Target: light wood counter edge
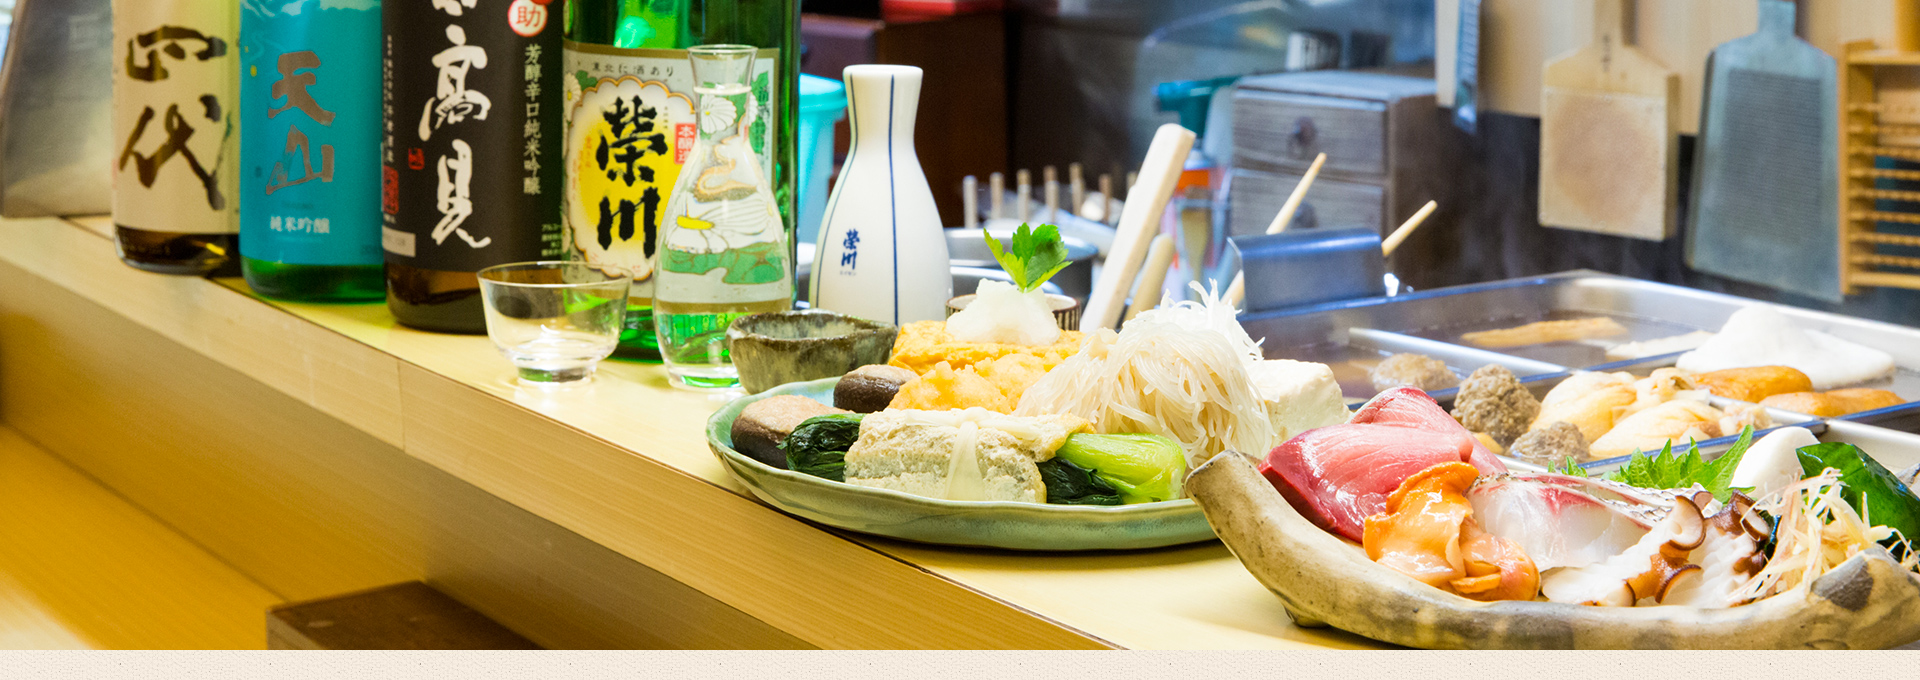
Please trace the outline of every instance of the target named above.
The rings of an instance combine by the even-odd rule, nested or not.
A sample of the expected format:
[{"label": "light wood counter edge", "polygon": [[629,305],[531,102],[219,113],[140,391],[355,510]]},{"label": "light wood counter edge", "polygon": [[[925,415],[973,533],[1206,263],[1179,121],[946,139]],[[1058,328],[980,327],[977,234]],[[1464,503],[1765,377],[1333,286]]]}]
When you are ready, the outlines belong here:
[{"label": "light wood counter edge", "polygon": [[[1267,648],[1373,647],[1378,644],[1337,631],[1293,627],[1278,602],[1218,542],[1130,553],[1030,554],[926,546],[831,530],[799,521],[760,504],[707,451],[702,424],[719,403],[667,387],[659,366],[604,361],[601,379],[587,389],[542,394],[512,385],[510,368],[483,340],[397,329],[382,304],[324,305],[269,301],[252,296],[241,281],[155,278],[103,257],[94,239],[67,239],[70,253],[21,266],[405,450],[408,454],[820,647],[1022,647]],[[808,555],[822,570],[852,568],[803,546],[831,545],[835,554],[863,555],[849,591],[824,582],[796,587],[772,582],[716,552],[713,546],[758,544],[777,540],[778,550],[756,550],[757,563],[779,568],[782,553]],[[194,305],[171,301],[183,293],[125,292],[125,288],[188,289],[247,321],[295,332],[295,340],[214,353],[198,341]],[[726,531],[725,537],[632,531],[664,517]],[[70,220],[83,227],[54,233],[111,237],[111,223],[104,217]],[[538,440],[558,454],[527,457],[528,443],[511,444],[531,432],[559,435]],[[696,497],[703,505],[649,504],[652,496]],[[796,601],[812,608],[844,608],[850,615],[793,612]],[[306,351],[301,370],[290,370],[282,352]],[[823,593],[857,592],[866,598],[852,604]],[[649,418],[606,404],[644,404]],[[22,234],[29,242],[63,241],[55,236]],[[874,581],[867,572],[890,575],[891,581]],[[846,630],[877,625],[891,632]],[[154,287],[153,279],[182,283]]]},{"label": "light wood counter edge", "polygon": [[[722,484],[656,460],[388,353],[366,337],[353,337],[305,320],[295,311],[204,279],[156,276],[128,268],[113,257],[104,217],[70,220],[6,220],[10,245],[0,256],[15,266],[63,287],[404,450],[409,454],[822,648],[960,647],[1101,648],[1110,643],[838,534],[809,525],[747,498],[735,483]],[[804,583],[782,577],[795,557],[814,563]],[[432,343],[438,336],[397,330]],[[670,419],[693,431],[697,424]]]}]

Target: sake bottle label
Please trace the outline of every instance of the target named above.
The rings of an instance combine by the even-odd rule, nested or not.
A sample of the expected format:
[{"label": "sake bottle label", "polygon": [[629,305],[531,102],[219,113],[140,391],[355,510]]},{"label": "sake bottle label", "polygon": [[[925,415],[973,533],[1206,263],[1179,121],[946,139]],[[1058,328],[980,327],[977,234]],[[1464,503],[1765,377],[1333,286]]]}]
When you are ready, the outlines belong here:
[{"label": "sake bottle label", "polygon": [[561,257],[563,230],[559,212],[561,181],[558,148],[552,143],[560,135],[559,89],[561,57],[558,53],[562,3],[531,0],[414,0],[385,4],[384,41],[383,247],[390,261],[430,270],[473,271],[499,263]]},{"label": "sake bottle label", "polygon": [[[566,43],[565,211],[569,257],[622,268],[634,273],[633,297],[651,298],[655,260],[669,200],[698,134],[693,75],[685,49],[629,49],[570,41]],[[778,49],[757,50],[752,85],[758,110],[749,138],[766,176],[770,176],[777,125],[768,124],[775,106]]]},{"label": "sake bottle label", "polygon": [[266,261],[318,265],[378,265],[382,258],[379,241],[379,167],[380,103],[378,90],[368,86],[380,77],[379,46],[380,13],[375,5],[302,7],[300,0],[275,0],[242,4],[241,75],[242,162],[240,215],[243,228],[242,251],[246,256]]},{"label": "sake bottle label", "polygon": [[116,224],[142,230],[179,233],[236,233],[238,131],[236,117],[237,68],[234,43],[238,27],[235,4],[178,0],[144,0],[113,3],[112,136],[119,146],[113,158],[113,211]]}]

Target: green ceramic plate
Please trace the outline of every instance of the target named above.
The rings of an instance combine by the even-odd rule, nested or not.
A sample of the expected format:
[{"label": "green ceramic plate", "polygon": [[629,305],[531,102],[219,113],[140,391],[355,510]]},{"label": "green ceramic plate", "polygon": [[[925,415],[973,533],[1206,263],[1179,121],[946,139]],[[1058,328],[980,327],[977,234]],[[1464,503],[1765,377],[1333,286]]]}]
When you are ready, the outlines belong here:
[{"label": "green ceramic plate", "polygon": [[730,433],[733,421],[747,404],[772,396],[793,394],[830,404],[838,378],[786,384],[772,390],[733,401],[710,417],[707,430],[711,450],[759,499],[787,513],[836,528],[925,543],[1030,550],[1079,551],[1153,548],[1215,539],[1203,513],[1191,499],[1124,506],[1076,506],[1007,502],[951,501],[841,483],[769,466],[733,450]]}]

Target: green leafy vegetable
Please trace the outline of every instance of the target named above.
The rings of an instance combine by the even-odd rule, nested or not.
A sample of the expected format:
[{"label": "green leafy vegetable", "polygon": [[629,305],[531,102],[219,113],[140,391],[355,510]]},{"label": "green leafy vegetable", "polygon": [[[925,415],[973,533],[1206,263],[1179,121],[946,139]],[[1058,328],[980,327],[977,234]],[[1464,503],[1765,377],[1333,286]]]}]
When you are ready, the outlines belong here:
[{"label": "green leafy vegetable", "polygon": [[1164,437],[1146,434],[1074,434],[1055,454],[1056,458],[1063,459],[1091,472],[1117,490],[1122,501],[1129,504],[1170,500],[1182,497],[1181,483],[1186,473],[1185,454],[1176,442]]},{"label": "green leafy vegetable", "polygon": [[1743,428],[1741,435],[1731,448],[1717,459],[1707,462],[1700,454],[1697,442],[1690,443],[1689,451],[1683,455],[1674,454],[1671,440],[1658,455],[1651,457],[1637,451],[1625,466],[1608,475],[1607,479],[1642,488],[1655,489],[1683,489],[1698,484],[1714,494],[1716,499],[1726,503],[1734,490],[1746,491],[1750,488],[1734,488],[1729,486],[1732,477],[1742,458],[1753,442],[1753,427]]},{"label": "green leafy vegetable", "polygon": [[1841,495],[1870,525],[1883,525],[1897,530],[1901,535],[1888,541],[1889,545],[1898,543],[1903,536],[1907,541],[1920,540],[1920,499],[1891,472],[1854,445],[1843,443],[1822,443],[1799,448],[1796,452],[1804,473],[1811,476],[1830,468],[1840,471]]},{"label": "green leafy vegetable", "polygon": [[1552,465],[1548,466],[1548,472],[1584,478],[1589,477],[1587,470],[1579,465],[1574,456],[1569,455],[1563,458],[1558,465]]},{"label": "green leafy vegetable", "polygon": [[802,422],[779,446],[787,454],[787,463],[790,470],[835,481],[844,481],[844,456],[858,438],[862,414],[829,414],[810,418]]},{"label": "green leafy vegetable", "polygon": [[1094,473],[1058,456],[1037,465],[1046,489],[1047,502],[1051,504],[1096,505],[1121,505],[1122,500],[1116,489]]},{"label": "green leafy vegetable", "polygon": [[1036,230],[1023,223],[1012,235],[1006,248],[987,231],[981,231],[986,243],[996,259],[1023,293],[1038,289],[1044,282],[1069,265],[1068,253],[1055,225],[1043,224]]}]

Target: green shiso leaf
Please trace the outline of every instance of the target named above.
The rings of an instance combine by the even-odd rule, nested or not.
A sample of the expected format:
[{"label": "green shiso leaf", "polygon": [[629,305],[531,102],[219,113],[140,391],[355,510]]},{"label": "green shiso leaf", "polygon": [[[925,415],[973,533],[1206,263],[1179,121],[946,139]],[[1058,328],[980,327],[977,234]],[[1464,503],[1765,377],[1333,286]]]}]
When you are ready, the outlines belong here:
[{"label": "green shiso leaf", "polygon": [[1908,549],[1905,545],[1920,536],[1920,499],[1892,473],[1855,445],[1835,442],[1817,444],[1797,449],[1797,455],[1804,473],[1811,477],[1830,467],[1840,472],[1841,496],[1871,525],[1888,526],[1900,534],[1884,542],[1901,558]]},{"label": "green shiso leaf", "polygon": [[1577,463],[1575,457],[1570,455],[1565,457],[1556,465],[1549,465],[1548,472],[1583,478],[1589,477],[1588,471]]},{"label": "green shiso leaf", "polygon": [[1721,502],[1727,502],[1733,490],[1747,490],[1728,486],[1740,461],[1753,442],[1753,427],[1744,427],[1741,436],[1727,452],[1712,461],[1706,461],[1700,454],[1697,442],[1692,442],[1684,455],[1674,453],[1671,440],[1666,444],[1658,455],[1651,456],[1637,451],[1623,467],[1608,475],[1607,479],[1646,489],[1685,489],[1697,484],[1711,492]]},{"label": "green shiso leaf", "polygon": [[1055,225],[1042,224],[1036,229],[1023,223],[1014,233],[1005,246],[988,232],[982,231],[983,237],[990,251],[1022,292],[1034,291],[1055,274],[1070,264],[1067,250]]}]

